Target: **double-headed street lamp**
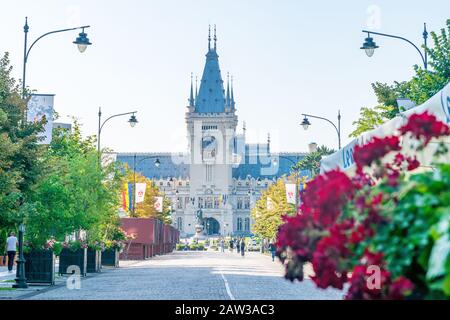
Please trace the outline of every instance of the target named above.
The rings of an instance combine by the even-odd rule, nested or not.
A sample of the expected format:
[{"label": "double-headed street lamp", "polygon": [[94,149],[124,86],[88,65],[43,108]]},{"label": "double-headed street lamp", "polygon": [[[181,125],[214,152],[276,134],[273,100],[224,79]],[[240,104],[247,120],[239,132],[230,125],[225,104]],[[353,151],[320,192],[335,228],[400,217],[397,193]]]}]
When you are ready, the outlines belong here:
[{"label": "double-headed street lamp", "polygon": [[337,118],[338,120],[338,124],[337,126],[330,120],[326,118],[312,115],[308,114],[301,114],[305,117],[304,118],[301,124],[301,126],[305,129],[303,130],[307,130],[311,124],[309,121],[308,117],[324,120],[328,122],[335,128],[338,138],[338,146],[340,150],[341,148],[341,125],[340,127],[341,115],[339,110]]},{"label": "double-headed street lamp", "polygon": [[403,37],[398,36],[389,34],[375,32],[366,30],[362,30],[362,32],[367,33],[367,37],[364,42],[362,47],[359,48],[365,50],[367,56],[369,57],[373,56],[375,49],[379,48],[373,40],[373,39],[370,35],[372,34],[398,39],[405,41],[413,46],[417,50],[421,57],[425,70],[427,70],[427,49],[426,51],[427,45],[427,41],[428,33],[426,29],[426,25],[424,22],[424,29],[422,34],[424,41],[424,53],[422,53],[420,49],[411,41]]},{"label": "double-headed street lamp", "polygon": [[98,127],[97,148],[99,155],[99,160],[101,159],[100,152],[100,141],[102,129],[106,122],[113,118],[121,116],[130,115],[131,115],[130,119],[128,121],[130,125],[132,128],[138,123],[137,119],[135,115],[137,111],[122,113],[113,115],[109,117],[102,123],[101,121],[102,111],[101,113],[101,108],[99,108],[98,117]]},{"label": "double-headed street lamp", "polygon": [[136,152],[134,155],[133,166],[134,181],[133,182],[133,217],[135,213],[136,201],[136,169],[139,164],[145,160],[151,159],[155,159],[154,164],[157,168],[158,167],[160,166],[160,161],[158,156],[151,156],[145,157],[136,162],[137,158]]},{"label": "double-headed street lamp", "polygon": [[51,31],[44,34],[39,37],[33,42],[28,49],[28,37],[29,27],[27,21],[27,16],[24,27],[24,47],[23,66],[22,89],[22,97],[25,98],[26,78],[26,67],[28,60],[29,54],[34,45],[42,38],[51,34],[60,33],[80,29],[82,30],[78,37],[72,42],[78,46],[78,50],[82,53],[86,50],[87,46],[92,44],[87,37],[87,34],[83,31],[91,26],[88,25],[72,28],[63,29]]}]

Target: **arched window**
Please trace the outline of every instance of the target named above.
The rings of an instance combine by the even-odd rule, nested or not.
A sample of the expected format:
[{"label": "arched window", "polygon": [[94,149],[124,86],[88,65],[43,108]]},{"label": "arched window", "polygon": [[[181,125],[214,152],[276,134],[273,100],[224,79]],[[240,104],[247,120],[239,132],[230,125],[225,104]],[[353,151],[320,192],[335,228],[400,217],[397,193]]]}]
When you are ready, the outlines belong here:
[{"label": "arched window", "polygon": [[242,218],[237,218],[237,231],[242,231]]}]

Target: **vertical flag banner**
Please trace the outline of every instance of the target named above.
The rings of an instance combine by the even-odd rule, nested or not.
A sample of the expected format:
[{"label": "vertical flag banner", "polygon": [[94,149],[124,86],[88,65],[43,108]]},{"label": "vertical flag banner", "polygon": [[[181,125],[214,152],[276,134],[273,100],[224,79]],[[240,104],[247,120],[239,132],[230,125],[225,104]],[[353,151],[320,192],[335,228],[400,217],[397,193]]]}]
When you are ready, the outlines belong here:
[{"label": "vertical flag banner", "polygon": [[287,203],[296,204],[296,184],[287,184],[285,185],[286,189],[286,195]]},{"label": "vertical flag banner", "polygon": [[44,132],[39,133],[38,137],[42,137],[45,138],[37,143],[42,144],[50,144],[52,140],[53,118],[53,112],[54,94],[32,94],[27,106],[27,122],[39,122],[44,118],[46,119],[46,123],[44,127]]},{"label": "vertical flag banner", "polygon": [[156,200],[154,206],[157,212],[162,212],[163,208],[163,197],[155,197]]},{"label": "vertical flag banner", "polygon": [[135,203],[140,203],[144,202],[145,193],[146,189],[146,183],[136,183],[136,188]]},{"label": "vertical flag banner", "polygon": [[133,185],[132,183],[128,183],[128,210],[131,212],[133,209]]},{"label": "vertical flag banner", "polygon": [[122,194],[122,206],[125,211],[127,211],[129,206],[128,186],[128,185],[126,182],[123,187]]},{"label": "vertical flag banner", "polygon": [[271,198],[269,197],[267,197],[267,208],[269,211],[274,209],[273,202]]}]

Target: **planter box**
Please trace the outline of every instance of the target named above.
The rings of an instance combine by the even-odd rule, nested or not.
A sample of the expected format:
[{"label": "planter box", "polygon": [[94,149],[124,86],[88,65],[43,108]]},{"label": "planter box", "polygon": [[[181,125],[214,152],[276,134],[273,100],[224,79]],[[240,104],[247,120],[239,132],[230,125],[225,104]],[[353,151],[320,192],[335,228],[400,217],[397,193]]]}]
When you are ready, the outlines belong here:
[{"label": "planter box", "polygon": [[103,251],[101,257],[101,262],[102,266],[108,266],[119,267],[119,253],[118,249],[107,249]]},{"label": "planter box", "polygon": [[27,283],[43,283],[53,285],[55,282],[55,256],[52,250],[34,250],[28,253],[24,253],[25,263],[25,275]]},{"label": "planter box", "polygon": [[80,276],[86,276],[87,268],[87,249],[85,248],[75,251],[69,250],[71,249],[64,248],[61,252],[59,260],[59,274],[72,274],[72,272],[67,273],[70,266],[75,266],[79,267],[80,272]]},{"label": "planter box", "polygon": [[100,250],[96,250],[89,248],[87,250],[87,273],[95,273],[100,272],[101,266],[102,254]]}]

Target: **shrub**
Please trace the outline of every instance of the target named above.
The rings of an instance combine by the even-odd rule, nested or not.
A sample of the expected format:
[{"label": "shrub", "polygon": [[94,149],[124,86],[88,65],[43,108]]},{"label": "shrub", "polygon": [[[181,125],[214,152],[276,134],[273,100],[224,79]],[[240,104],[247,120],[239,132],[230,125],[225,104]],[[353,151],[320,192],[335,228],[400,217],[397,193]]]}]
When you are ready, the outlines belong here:
[{"label": "shrub", "polygon": [[[303,264],[311,262],[315,274],[312,279],[318,287],[343,289],[345,282],[350,284],[346,299],[390,299],[419,298],[446,299],[450,298],[450,201],[450,164],[437,164],[433,172],[412,173],[420,164],[416,158],[400,152],[400,136],[392,136],[383,138],[374,138],[365,145],[355,147],[356,176],[352,177],[336,169],[318,176],[307,184],[307,188],[301,195],[302,203],[297,216],[284,216],[284,224],[280,227],[277,238],[277,255],[286,267],[286,279],[303,281]],[[413,151],[423,150],[432,139],[450,135],[450,128],[428,113],[412,115],[405,126],[400,129],[401,138],[405,141],[413,141]],[[449,151],[441,141],[435,154],[439,156]],[[378,286],[369,285],[375,271],[378,278]]]}]

